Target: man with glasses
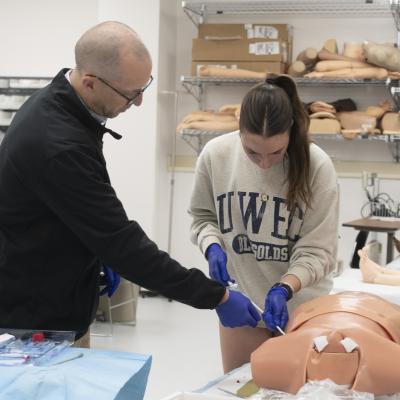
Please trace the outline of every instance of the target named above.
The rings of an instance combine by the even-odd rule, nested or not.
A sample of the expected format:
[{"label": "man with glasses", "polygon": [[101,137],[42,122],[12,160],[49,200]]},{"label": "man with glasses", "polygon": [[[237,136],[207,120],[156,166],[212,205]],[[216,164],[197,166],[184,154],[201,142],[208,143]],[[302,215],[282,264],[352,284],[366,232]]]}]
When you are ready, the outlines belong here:
[{"label": "man with glasses", "polygon": [[222,323],[227,326],[255,325],[260,318],[250,301],[238,292],[229,291],[221,284],[207,278],[199,269],[186,269],[158,248],[146,235],[137,222],[128,220],[123,207],[110,183],[102,150],[103,136],[106,132],[119,139],[120,135],[105,126],[107,118],[114,118],[133,105],[138,106],[142,103],[144,93],[153,80],[151,58],[144,44],[131,28],[121,23],[108,21],[97,25],[82,34],[75,47],[76,68],[61,70],[48,86],[36,92],[20,109],[14,119],[0,148],[0,297],[0,327],[48,330],[72,330],[77,332],[77,339],[83,337],[94,318],[98,302],[100,269],[106,265],[105,273],[115,284],[118,274],[139,285],[196,308],[216,309]]}]

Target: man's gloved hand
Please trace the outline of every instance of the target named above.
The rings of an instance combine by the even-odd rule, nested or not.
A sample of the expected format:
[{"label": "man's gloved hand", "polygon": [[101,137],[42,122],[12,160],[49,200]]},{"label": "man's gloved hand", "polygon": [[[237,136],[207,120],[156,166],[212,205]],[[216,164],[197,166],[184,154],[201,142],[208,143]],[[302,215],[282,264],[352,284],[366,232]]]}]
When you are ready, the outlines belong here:
[{"label": "man's gloved hand", "polygon": [[101,275],[100,284],[105,286],[100,292],[100,296],[107,294],[109,298],[110,297],[114,294],[118,287],[120,282],[120,275],[112,270],[111,268],[103,265]]},{"label": "man's gloved hand", "polygon": [[218,243],[213,243],[207,248],[206,253],[206,257],[208,261],[209,267],[209,274],[211,278],[221,283],[226,286],[228,285],[228,281],[234,282],[230,277],[227,271],[226,265],[227,263],[227,256],[225,252]]},{"label": "man's gloved hand", "polygon": [[223,326],[232,328],[246,326],[256,327],[257,323],[261,318],[258,312],[249,299],[240,292],[233,290],[229,290],[229,298],[224,302],[216,307],[216,311]]},{"label": "man's gloved hand", "polygon": [[265,309],[262,315],[264,321],[268,329],[272,331],[277,331],[277,326],[284,329],[288,321],[288,315],[287,302],[289,294],[285,288],[277,286],[279,287],[272,287],[269,291],[266,297],[265,304]]}]

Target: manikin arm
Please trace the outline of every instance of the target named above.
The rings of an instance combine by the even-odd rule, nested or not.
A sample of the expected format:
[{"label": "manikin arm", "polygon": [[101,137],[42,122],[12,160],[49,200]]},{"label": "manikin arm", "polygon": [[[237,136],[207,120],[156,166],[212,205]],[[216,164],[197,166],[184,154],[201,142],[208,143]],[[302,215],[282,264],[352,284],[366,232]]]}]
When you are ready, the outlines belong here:
[{"label": "manikin arm", "polygon": [[367,246],[357,252],[360,257],[360,261],[359,265],[362,275],[364,282],[371,283],[387,285],[391,285],[395,286],[400,285],[400,271],[394,270],[380,266],[371,260],[368,256],[368,246]]}]

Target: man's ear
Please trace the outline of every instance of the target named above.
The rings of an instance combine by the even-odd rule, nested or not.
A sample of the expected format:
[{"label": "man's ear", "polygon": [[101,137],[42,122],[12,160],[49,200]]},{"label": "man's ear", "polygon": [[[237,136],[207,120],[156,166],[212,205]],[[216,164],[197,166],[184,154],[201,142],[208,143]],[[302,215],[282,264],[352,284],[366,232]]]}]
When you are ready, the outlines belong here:
[{"label": "man's ear", "polygon": [[81,79],[82,86],[86,89],[93,90],[95,85],[95,80],[96,78],[86,75],[84,75]]}]

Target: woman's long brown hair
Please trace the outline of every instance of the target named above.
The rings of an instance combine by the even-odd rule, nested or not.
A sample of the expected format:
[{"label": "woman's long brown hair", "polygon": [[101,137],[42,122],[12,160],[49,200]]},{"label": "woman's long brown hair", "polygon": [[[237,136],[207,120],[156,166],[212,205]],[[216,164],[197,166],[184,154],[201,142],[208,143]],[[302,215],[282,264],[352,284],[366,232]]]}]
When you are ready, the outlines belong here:
[{"label": "woman's long brown hair", "polygon": [[250,90],[245,96],[241,105],[240,120],[240,134],[250,133],[269,137],[289,131],[289,143],[287,151],[289,166],[286,177],[288,182],[287,205],[289,210],[293,211],[298,201],[303,201],[307,207],[311,205],[312,195],[310,181],[310,143],[308,134],[309,122],[308,114],[299,98],[295,82],[286,75],[269,75],[264,83],[259,84]]}]

